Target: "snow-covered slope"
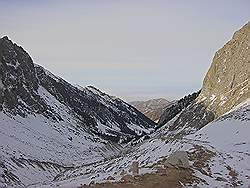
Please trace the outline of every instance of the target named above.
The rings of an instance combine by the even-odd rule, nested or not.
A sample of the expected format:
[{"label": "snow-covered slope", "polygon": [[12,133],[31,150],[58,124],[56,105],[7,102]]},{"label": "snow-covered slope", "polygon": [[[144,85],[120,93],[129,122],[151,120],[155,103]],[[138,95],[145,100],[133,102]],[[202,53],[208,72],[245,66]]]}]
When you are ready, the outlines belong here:
[{"label": "snow-covered slope", "polygon": [[[129,149],[119,157],[89,166],[83,166],[73,169],[61,174],[54,183],[45,186],[59,186],[63,187],[78,186],[95,182],[107,182],[110,177],[115,181],[120,181],[126,175],[131,174],[130,170],[133,162],[138,162],[139,166],[139,175],[148,174],[157,174],[160,167],[169,171],[168,167],[164,167],[164,162],[170,155],[176,151],[187,151],[192,176],[197,180],[187,184],[189,186],[209,187],[224,186],[238,186],[247,187],[250,183],[249,177],[250,171],[249,167],[250,159],[250,139],[249,135],[250,129],[250,104],[248,100],[237,109],[229,113],[210,123],[195,133],[179,138],[169,134],[168,125],[163,127],[153,134],[151,138],[134,147]],[[168,123],[169,124],[173,123],[174,119]],[[136,182],[136,178],[132,181]]]},{"label": "snow-covered slope", "polygon": [[113,98],[93,87],[88,87],[80,89],[68,83],[64,80],[54,75],[39,65],[34,64],[28,53],[24,51],[22,47],[18,46],[11,41],[6,37],[0,38],[0,187],[6,185],[23,185],[25,186],[45,181],[51,181],[60,173],[66,170],[79,165],[94,163],[117,155],[121,151],[125,144],[131,140],[135,140],[149,133],[155,127],[155,123],[146,117],[132,106],[117,98]]}]

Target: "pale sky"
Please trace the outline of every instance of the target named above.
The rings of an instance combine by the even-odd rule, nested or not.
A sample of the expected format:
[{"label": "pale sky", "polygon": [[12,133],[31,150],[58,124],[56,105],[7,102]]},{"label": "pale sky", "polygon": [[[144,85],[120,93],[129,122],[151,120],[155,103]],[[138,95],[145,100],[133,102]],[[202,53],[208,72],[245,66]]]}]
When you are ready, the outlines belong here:
[{"label": "pale sky", "polygon": [[250,20],[250,0],[125,0],[45,0],[41,1],[29,0],[0,0],[0,37],[5,35],[28,51],[35,63],[39,64],[73,84],[77,84],[82,86],[93,85],[110,94],[118,96],[128,101],[164,97],[168,99],[175,99],[198,90],[201,86],[204,77],[211,63],[214,53],[220,48],[232,37],[233,33]]}]

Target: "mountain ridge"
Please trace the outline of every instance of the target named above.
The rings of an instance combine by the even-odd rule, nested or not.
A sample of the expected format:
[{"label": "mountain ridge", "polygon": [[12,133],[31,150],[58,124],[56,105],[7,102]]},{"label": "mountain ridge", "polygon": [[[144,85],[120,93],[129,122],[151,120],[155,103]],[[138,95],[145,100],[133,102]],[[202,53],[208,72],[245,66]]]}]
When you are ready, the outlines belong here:
[{"label": "mountain ridge", "polygon": [[156,99],[152,99],[144,101],[135,101],[129,102],[129,103],[140,111],[145,115],[151,119],[156,122],[158,122],[161,115],[165,109],[173,103],[163,98],[158,98]]},{"label": "mountain ridge", "polygon": [[127,142],[138,139],[146,135],[154,129],[155,123],[149,119],[136,109],[120,99],[110,97],[106,94],[104,96],[99,93],[94,92],[88,88],[81,90],[53,74],[39,65],[33,63],[32,59],[24,49],[11,41],[6,37],[0,38],[0,148],[0,186],[26,186],[34,184],[38,182],[51,181],[60,173],[70,168],[75,167],[83,163],[90,164],[110,158],[119,154]]}]

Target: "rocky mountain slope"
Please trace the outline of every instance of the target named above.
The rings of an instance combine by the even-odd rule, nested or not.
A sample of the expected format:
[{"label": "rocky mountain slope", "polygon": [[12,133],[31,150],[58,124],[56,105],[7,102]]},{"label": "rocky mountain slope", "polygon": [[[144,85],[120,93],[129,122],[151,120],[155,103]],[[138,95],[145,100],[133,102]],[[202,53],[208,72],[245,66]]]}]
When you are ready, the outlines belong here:
[{"label": "rocky mountain slope", "polygon": [[159,128],[164,125],[169,121],[172,119],[184,109],[187,107],[192,103],[193,103],[196,98],[197,98],[200,93],[200,91],[196,92],[193,92],[195,93],[186,96],[177,101],[171,105],[168,106],[162,113],[158,122],[158,124],[157,128]]},{"label": "rocky mountain slope", "polygon": [[250,141],[249,134],[250,128],[249,124],[250,120],[250,98],[248,88],[248,83],[249,47],[250,23],[248,23],[236,33],[231,40],[217,52],[210,68],[205,78],[201,93],[199,96],[190,97],[187,105],[180,105],[181,108],[173,118],[169,118],[163,125],[154,132],[149,135],[149,139],[143,141],[132,147],[128,144],[127,149],[122,152],[116,157],[112,159],[96,163],[90,166],[86,166],[82,165],[77,168],[70,169],[58,175],[54,182],[42,186],[58,186],[67,187],[72,186],[93,187],[180,187],[188,186],[193,187],[249,187],[250,183],[250,171],[249,167],[250,159]]},{"label": "rocky mountain slope", "polygon": [[248,23],[242,28],[234,34],[232,39],[224,45],[221,49],[217,51],[215,55],[211,66],[204,80],[202,89],[201,94],[198,99],[199,102],[203,102],[207,109],[211,111],[215,114],[215,117],[218,117],[234,107],[239,104],[250,96],[249,91],[249,86],[250,54],[249,44],[250,36],[250,24]]},{"label": "rocky mountain slope", "polygon": [[32,59],[23,48],[13,43],[6,37],[0,38],[0,148],[0,187],[6,185],[20,185],[25,186],[39,182],[50,181],[59,173],[81,164],[91,164],[117,155],[130,140],[137,139],[147,134],[155,128],[155,123],[149,119],[133,107],[118,98],[111,97],[104,93],[93,87],[79,88],[68,83],[64,80],[54,75],[40,66],[33,63]]},{"label": "rocky mountain slope", "polygon": [[158,98],[160,99],[153,99],[145,101],[133,101],[129,103],[141,112],[152,120],[156,122],[158,122],[160,117],[165,109],[168,107],[173,103],[163,98]]},{"label": "rocky mountain slope", "polygon": [[[195,131],[201,128],[216,118],[222,115],[248,98],[249,98],[249,87],[248,83],[249,77],[249,59],[250,54],[249,49],[250,23],[248,23],[234,34],[232,39],[228,42],[215,54],[211,67],[205,77],[200,95],[188,106],[184,108],[179,116],[173,124],[171,125],[170,130],[175,131],[179,130],[178,135],[185,135]],[[165,117],[164,112],[162,117],[160,119],[160,126],[169,121],[169,116]]]}]

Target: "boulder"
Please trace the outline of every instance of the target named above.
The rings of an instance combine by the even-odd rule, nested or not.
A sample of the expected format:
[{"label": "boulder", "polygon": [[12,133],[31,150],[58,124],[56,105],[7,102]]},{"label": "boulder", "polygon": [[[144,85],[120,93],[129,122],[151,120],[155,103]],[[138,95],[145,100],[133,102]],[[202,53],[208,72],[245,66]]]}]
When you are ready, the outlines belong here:
[{"label": "boulder", "polygon": [[177,151],[173,153],[166,159],[165,163],[164,161],[164,166],[167,167],[171,168],[172,167],[187,168],[191,167],[190,166],[187,153],[186,151]]}]

